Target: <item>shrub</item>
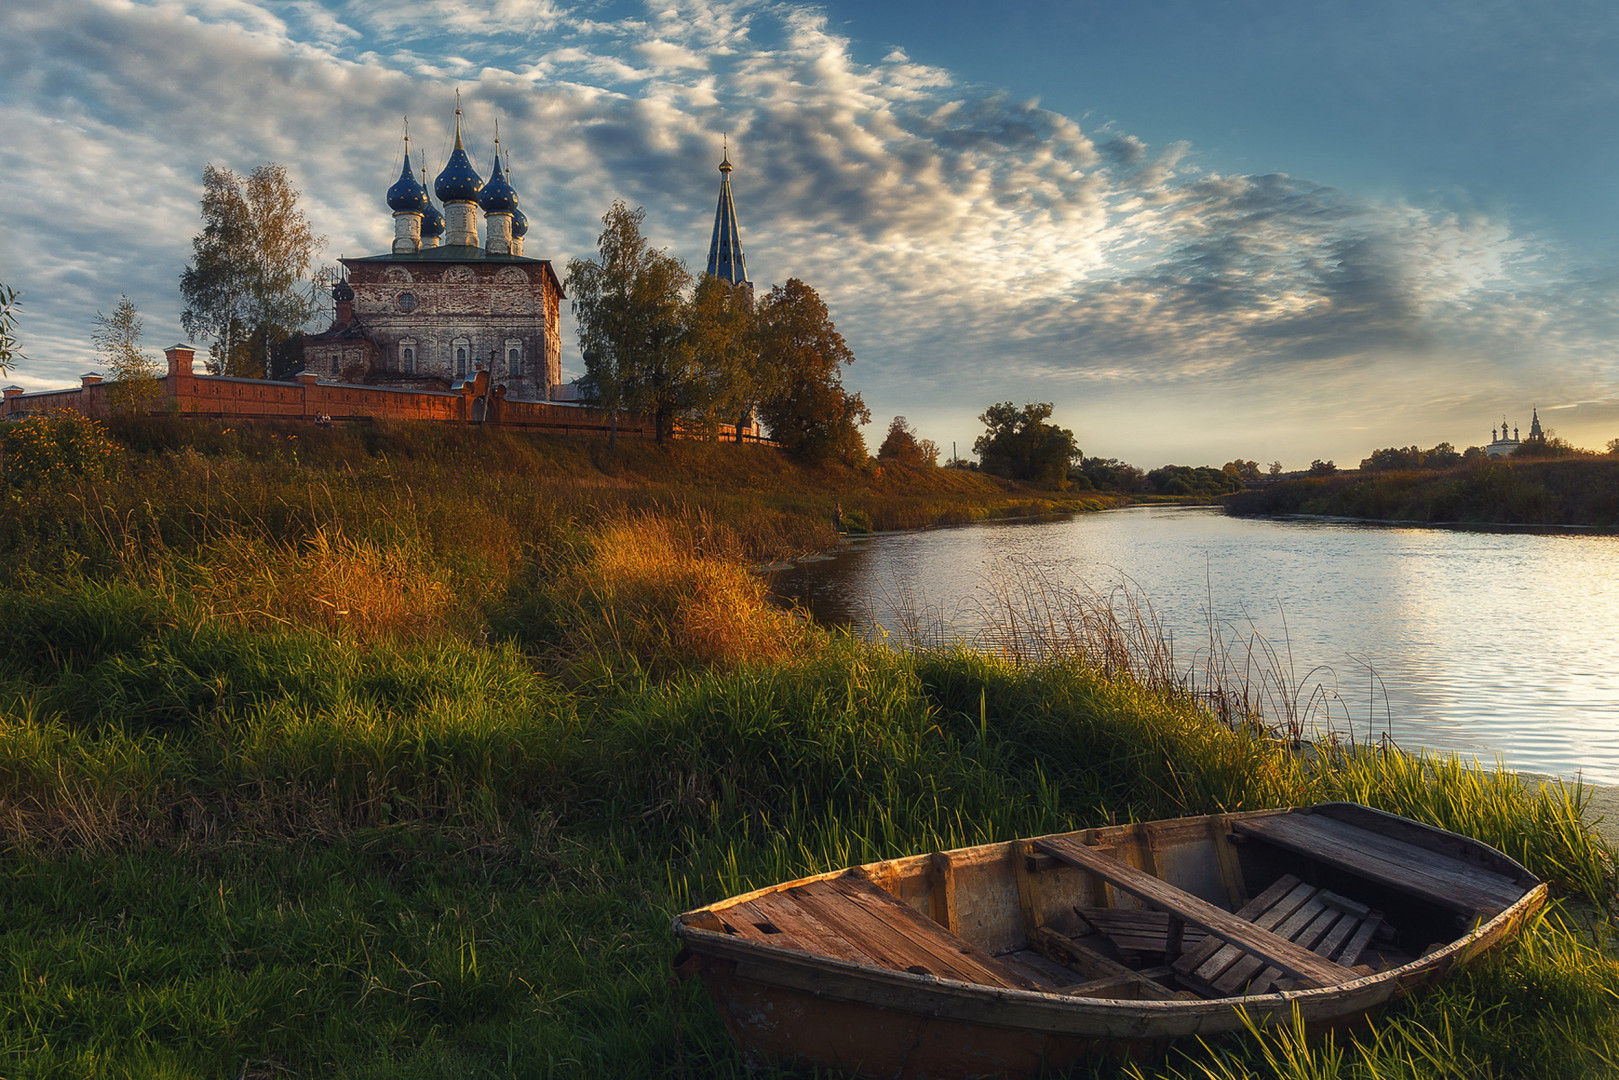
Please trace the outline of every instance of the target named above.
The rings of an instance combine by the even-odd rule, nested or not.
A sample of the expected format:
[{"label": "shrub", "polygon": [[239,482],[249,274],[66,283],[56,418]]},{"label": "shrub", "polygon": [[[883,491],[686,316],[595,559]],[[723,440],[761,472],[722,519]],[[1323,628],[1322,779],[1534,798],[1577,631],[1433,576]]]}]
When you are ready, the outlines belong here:
[{"label": "shrub", "polygon": [[47,415],[27,417],[0,427],[0,477],[13,486],[28,487],[55,483],[70,477],[98,478],[111,473],[120,449],[111,441],[100,423],[73,410],[62,410]]}]

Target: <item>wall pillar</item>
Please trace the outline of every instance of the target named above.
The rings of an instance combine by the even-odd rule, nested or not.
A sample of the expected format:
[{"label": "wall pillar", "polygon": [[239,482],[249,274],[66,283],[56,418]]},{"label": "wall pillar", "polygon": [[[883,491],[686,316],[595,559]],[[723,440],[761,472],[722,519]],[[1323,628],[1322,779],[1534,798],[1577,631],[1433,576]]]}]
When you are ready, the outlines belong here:
[{"label": "wall pillar", "polygon": [[176,410],[184,412],[195,399],[194,366],[195,350],[186,344],[177,344],[164,350],[167,368],[164,380],[166,394],[175,404]]},{"label": "wall pillar", "polygon": [[319,374],[305,370],[298,373],[295,377],[302,389],[302,415],[309,419],[321,411],[320,404]]}]

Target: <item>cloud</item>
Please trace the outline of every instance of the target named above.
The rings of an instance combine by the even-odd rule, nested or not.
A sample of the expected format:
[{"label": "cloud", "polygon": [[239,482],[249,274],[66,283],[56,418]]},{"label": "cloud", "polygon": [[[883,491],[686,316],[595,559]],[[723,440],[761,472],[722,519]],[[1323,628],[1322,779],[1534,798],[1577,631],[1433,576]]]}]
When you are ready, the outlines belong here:
[{"label": "cloud", "polygon": [[420,5],[388,0],[315,2],[67,0],[0,10],[0,183],[17,214],[0,261],[0,278],[25,290],[22,334],[32,362],[13,376],[34,385],[68,382],[94,361],[87,344],[94,315],[130,293],[155,339],[178,335],[177,280],[197,224],[198,176],[209,161],[244,171],[271,159],[289,166],[329,259],[385,250],[392,230],[381,196],[397,172],[403,115],[432,175],[448,154],[458,88],[467,145],[485,168],[497,117],[532,226],[529,251],[562,262],[592,250],[601,214],[615,196],[647,206],[651,238],[700,267],[706,255],[722,132],[727,134],[748,265],[762,285],[798,276],[819,288],[862,362],[849,376],[880,414],[973,416],[990,400],[1150,401],[1167,416],[1211,400],[1265,402],[1278,429],[1319,430],[1325,417],[1372,424],[1367,380],[1381,379],[1405,396],[1386,413],[1409,417],[1425,406],[1457,410],[1542,385],[1567,402],[1593,397],[1580,380],[1610,380],[1616,292],[1605,268],[1571,279],[1554,247],[1499,216],[1368,198],[1288,175],[1226,175],[1204,171],[1190,142],[1156,146],[1112,126],[1088,132],[1077,120],[912,60],[901,43],[867,64],[816,8],[770,0],[670,0],[618,17],[606,7],[535,0]]}]

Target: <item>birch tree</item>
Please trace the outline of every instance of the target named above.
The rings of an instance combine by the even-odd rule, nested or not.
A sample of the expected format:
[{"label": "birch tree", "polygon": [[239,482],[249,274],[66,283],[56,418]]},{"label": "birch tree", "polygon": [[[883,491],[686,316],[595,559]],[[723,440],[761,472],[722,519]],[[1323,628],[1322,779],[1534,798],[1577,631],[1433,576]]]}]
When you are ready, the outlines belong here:
[{"label": "birch tree", "polygon": [[308,322],[320,310],[314,287],[305,279],[325,238],[315,236],[298,202],[300,195],[281,164],[264,163],[245,178],[210,163],[204,168],[201,208],[204,229],[193,238],[194,258],[181,275],[182,325],[192,340],[208,339],[212,348],[209,370],[217,374],[264,375],[273,344],[282,340]]},{"label": "birch tree", "polygon": [[110,378],[107,390],[109,406],[117,412],[148,412],[160,402],[162,391],[156,359],[140,348],[144,325],[133,302],[124,294],[111,316],[96,313],[97,328],[92,337],[93,345],[105,358]]}]

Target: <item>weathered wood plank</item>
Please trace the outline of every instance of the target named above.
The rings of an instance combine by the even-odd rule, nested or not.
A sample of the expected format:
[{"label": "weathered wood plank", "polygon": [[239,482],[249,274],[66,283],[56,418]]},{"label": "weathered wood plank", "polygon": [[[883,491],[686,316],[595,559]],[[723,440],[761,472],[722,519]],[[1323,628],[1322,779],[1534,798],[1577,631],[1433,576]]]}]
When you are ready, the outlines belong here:
[{"label": "weathered wood plank", "polygon": [[1235,830],[1254,837],[1462,913],[1493,915],[1515,903],[1525,891],[1513,879],[1446,854],[1320,815],[1289,814],[1232,822]]},{"label": "weathered wood plank", "polygon": [[1338,962],[1347,967],[1353,967],[1357,964],[1380,924],[1382,920],[1374,915],[1363,921],[1349,941],[1343,948]]},{"label": "weathered wood plank", "polygon": [[[1264,929],[1274,931],[1315,895],[1319,890],[1308,884],[1300,883],[1280,900],[1251,920]],[[1237,964],[1251,958],[1249,953],[1240,946],[1222,942],[1212,957],[1192,973],[1194,978],[1202,981],[1212,987],[1221,975]]]},{"label": "weathered wood plank", "polygon": [[[734,905],[723,912],[728,925],[741,936],[771,944],[863,964],[875,963],[874,958],[807,913],[786,892],[765,895]],[[782,933],[769,936],[756,929],[757,922],[767,922],[777,927]]]},{"label": "weathered wood plank", "polygon": [[1352,914],[1338,922],[1332,929],[1314,948],[1320,955],[1326,956],[1346,967],[1352,967],[1353,963],[1344,963],[1339,954],[1346,940],[1350,938],[1357,928],[1365,922],[1370,915],[1369,911],[1366,915],[1356,916]]},{"label": "weathered wood plank", "polygon": [[826,882],[814,882],[791,890],[796,901],[817,921],[845,938],[869,957],[874,965],[902,971],[914,970],[942,977],[1000,986],[999,979],[981,970],[966,957],[953,955],[953,950],[932,948],[895,929],[887,922],[848,900]]},{"label": "weathered wood plank", "polygon": [[1159,906],[1281,968],[1286,972],[1313,986],[1330,986],[1354,978],[1351,972],[1246,920],[1141,871],[1096,853],[1091,849],[1060,837],[1036,842],[1048,853],[1091,871],[1121,889]]},{"label": "weathered wood plank", "polygon": [[[1077,908],[1081,917],[1121,949],[1136,952],[1168,952],[1171,917],[1167,912],[1139,909],[1122,910],[1088,907]],[[1207,939],[1206,932],[1194,927],[1184,927],[1182,945],[1189,950]]]},{"label": "weathered wood plank", "polygon": [[790,890],[807,909],[886,965],[902,971],[918,966],[935,975],[996,986],[1024,989],[1041,989],[1039,984],[915,911],[860,875],[852,873]]},{"label": "weathered wood plank", "polygon": [[[1295,944],[1308,928],[1324,917],[1336,920],[1341,914],[1328,908],[1320,899],[1318,893],[1271,929],[1275,935]],[[1212,984],[1224,994],[1234,994],[1268,967],[1281,968],[1250,950],[1245,950],[1245,954]],[[1293,973],[1277,970],[1275,977]]]},{"label": "weathered wood plank", "polygon": [[[1284,874],[1236,912],[1241,917],[1258,923],[1264,914],[1297,890],[1310,888],[1301,884],[1299,879],[1289,874]],[[1197,945],[1190,948],[1172,964],[1176,971],[1183,974],[1191,974],[1198,971],[1222,950],[1230,950],[1230,955],[1220,967],[1227,965],[1241,955],[1240,951],[1217,937],[1207,936]],[[1302,903],[1308,894],[1301,893],[1297,902]]]},{"label": "weathered wood plank", "polygon": [[1175,992],[1144,975],[1088,947],[1049,928],[1041,928],[1031,937],[1031,942],[1056,959],[1065,959],[1077,971],[1095,981],[1115,979],[1139,982],[1139,997],[1167,1000],[1175,998]]},{"label": "weathered wood plank", "polygon": [[933,881],[933,907],[934,921],[954,934],[959,934],[959,911],[956,894],[956,878],[953,860],[947,852],[933,852],[930,857],[930,868]]},{"label": "weathered wood plank", "polygon": [[[1334,928],[1343,923],[1355,924],[1356,918],[1327,905],[1323,893],[1314,898],[1321,903],[1320,909],[1313,919],[1298,932],[1287,935],[1294,942],[1331,960],[1331,955],[1319,946]],[[1249,985],[1248,994],[1267,993],[1284,974],[1274,966],[1269,966]]]}]

